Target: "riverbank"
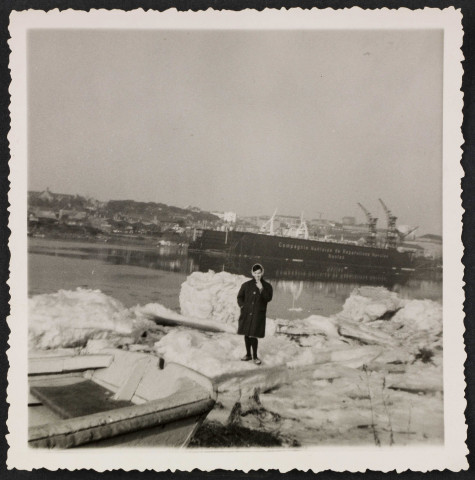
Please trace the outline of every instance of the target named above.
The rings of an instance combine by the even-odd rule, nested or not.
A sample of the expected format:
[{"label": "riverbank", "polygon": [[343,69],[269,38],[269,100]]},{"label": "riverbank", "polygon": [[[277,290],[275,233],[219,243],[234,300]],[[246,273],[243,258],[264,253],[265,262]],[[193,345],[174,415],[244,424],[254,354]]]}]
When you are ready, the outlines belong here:
[{"label": "riverbank", "polygon": [[[72,348],[78,351],[94,352],[108,346],[146,352],[164,358],[166,362],[178,362],[212,377],[218,388],[218,401],[196,438],[196,446],[211,446],[213,435],[224,446],[238,446],[248,436],[248,442],[280,442],[282,446],[337,445],[403,445],[417,443],[441,443],[443,439],[442,312],[440,303],[429,300],[409,300],[383,288],[360,287],[352,292],[339,313],[330,316],[312,315],[300,319],[268,318],[266,337],[258,345],[263,364],[259,366],[239,361],[243,351],[242,337],[226,331],[213,333],[177,326],[161,326],[150,320],[155,314],[163,317],[180,315],[156,303],[125,308],[120,302],[98,291],[80,290],[33,296],[30,300],[30,349]],[[236,313],[235,294],[243,278],[223,272],[202,274],[195,271],[181,286],[180,311],[197,323],[219,322],[231,332],[235,331]]]},{"label": "riverbank", "polygon": [[138,246],[151,247],[159,245],[164,242],[171,244],[179,244],[188,245],[189,239],[184,235],[180,235],[173,232],[154,235],[126,234],[127,233],[91,233],[86,230],[76,229],[71,230],[65,229],[65,230],[50,228],[44,228],[28,234],[29,242],[34,242],[39,240],[50,241],[62,241],[93,244],[106,244],[120,246]]}]

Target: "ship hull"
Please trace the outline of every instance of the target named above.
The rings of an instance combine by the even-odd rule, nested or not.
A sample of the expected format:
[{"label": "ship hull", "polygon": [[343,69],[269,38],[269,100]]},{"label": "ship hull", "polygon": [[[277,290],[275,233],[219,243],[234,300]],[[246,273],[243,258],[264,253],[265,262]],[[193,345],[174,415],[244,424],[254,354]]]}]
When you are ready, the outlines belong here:
[{"label": "ship hull", "polygon": [[413,270],[412,256],[406,252],[400,252],[394,249],[387,249],[313,240],[302,239],[234,231],[227,232],[208,230],[203,230],[201,234],[189,247],[189,251],[195,251],[257,259],[277,259],[295,263],[316,264],[329,264],[387,270],[392,269],[407,271]]}]

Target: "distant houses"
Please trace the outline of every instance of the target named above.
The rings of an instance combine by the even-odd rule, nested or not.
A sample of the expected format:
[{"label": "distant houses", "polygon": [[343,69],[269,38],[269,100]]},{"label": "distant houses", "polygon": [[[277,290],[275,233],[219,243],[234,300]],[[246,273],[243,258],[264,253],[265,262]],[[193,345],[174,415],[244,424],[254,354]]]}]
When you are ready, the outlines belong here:
[{"label": "distant houses", "polygon": [[224,212],[220,212],[214,211],[210,213],[214,215],[224,222],[229,223],[236,223],[237,219],[237,214],[234,212],[230,211]]},{"label": "distant houses", "polygon": [[443,249],[443,241],[442,236],[433,234],[426,234],[415,238],[414,240],[405,242],[405,246],[406,245],[413,247],[417,247],[422,250],[424,256],[429,258],[438,259],[442,259]]},{"label": "distant houses", "polygon": [[35,232],[66,234],[71,231],[76,234],[93,235],[97,234],[154,237],[164,234],[177,235],[191,235],[194,228],[217,228],[222,221],[216,215],[203,211],[197,207],[191,207],[185,209],[160,203],[148,202],[138,202],[130,200],[114,200],[107,202],[99,202],[98,200],[78,195],[63,194],[55,193],[48,188],[43,191],[28,191],[28,228],[31,234]]},{"label": "distant houses", "polygon": [[28,209],[28,221],[34,223],[45,223],[49,224],[58,223],[58,219],[57,214],[52,210],[46,209],[39,207]]}]

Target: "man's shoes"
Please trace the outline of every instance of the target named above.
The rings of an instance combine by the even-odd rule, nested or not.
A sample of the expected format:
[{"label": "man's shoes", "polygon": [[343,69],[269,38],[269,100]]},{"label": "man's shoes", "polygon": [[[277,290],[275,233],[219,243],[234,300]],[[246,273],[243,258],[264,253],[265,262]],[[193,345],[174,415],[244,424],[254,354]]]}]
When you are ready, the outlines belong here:
[{"label": "man's shoes", "polygon": [[242,360],[240,361],[248,361],[252,360],[252,359],[251,355],[246,355],[240,359]]},{"label": "man's shoes", "polygon": [[256,357],[256,358],[253,359],[253,361],[256,365],[260,365],[262,363],[260,359]]}]

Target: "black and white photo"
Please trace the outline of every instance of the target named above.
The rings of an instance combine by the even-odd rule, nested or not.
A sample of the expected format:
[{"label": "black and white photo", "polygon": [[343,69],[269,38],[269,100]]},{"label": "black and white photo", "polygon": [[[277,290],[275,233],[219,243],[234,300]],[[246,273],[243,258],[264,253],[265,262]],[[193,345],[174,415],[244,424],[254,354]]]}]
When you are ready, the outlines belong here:
[{"label": "black and white photo", "polygon": [[461,114],[461,16],[456,9],[413,11],[294,11],[201,12],[16,12],[11,18],[12,122],[11,201],[12,294],[10,370],[9,463],[20,467],[123,469],[261,468],[366,470],[465,468],[460,176]]}]

